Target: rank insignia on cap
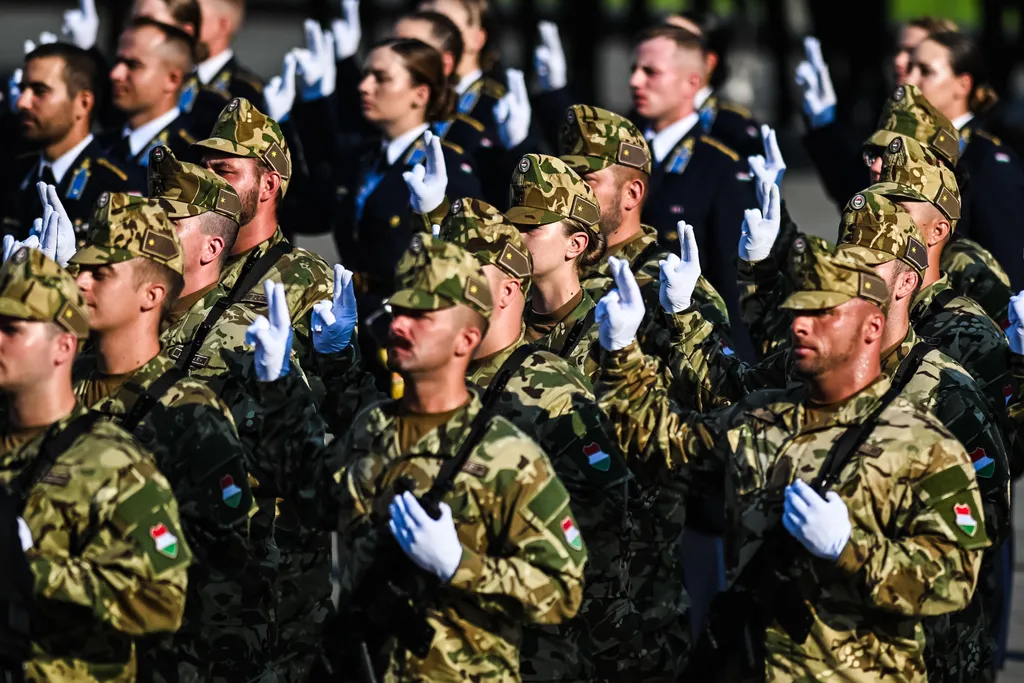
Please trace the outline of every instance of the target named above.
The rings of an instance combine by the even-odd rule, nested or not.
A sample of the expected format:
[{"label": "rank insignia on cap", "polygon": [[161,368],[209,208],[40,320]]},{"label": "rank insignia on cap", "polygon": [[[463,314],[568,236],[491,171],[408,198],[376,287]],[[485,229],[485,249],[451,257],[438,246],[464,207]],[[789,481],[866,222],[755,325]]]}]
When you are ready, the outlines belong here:
[{"label": "rank insignia on cap", "polygon": [[97,206],[101,208],[106,207],[109,202],[110,198],[109,192],[103,192],[97,200]]},{"label": "rank insignia on cap", "polygon": [[927,251],[924,245],[919,241],[911,236],[908,240],[905,256],[906,260],[913,264],[917,269],[922,270],[927,267]]},{"label": "rank insignia on cap", "polygon": [[892,153],[898,153],[902,148],[902,138],[896,137],[890,142],[888,150]]},{"label": "rank insignia on cap", "polygon": [[26,261],[28,257],[28,247],[22,247],[11,257],[13,262],[20,265]]},{"label": "rank insignia on cap", "polygon": [[902,86],[898,86],[895,90],[892,96],[894,101],[898,102],[902,100],[905,96],[905,88]]},{"label": "rank insignia on cap", "polygon": [[461,199],[454,202],[451,207],[451,213],[460,213],[462,210],[462,201]]},{"label": "rank insignia on cap", "polygon": [[240,103],[238,98],[234,98],[228,105],[227,109],[232,112],[238,109]]},{"label": "rank insignia on cap", "polygon": [[529,171],[531,166],[531,162],[527,157],[523,157],[518,164],[518,168],[521,173],[525,173]]},{"label": "rank insignia on cap", "polygon": [[414,235],[410,243],[409,250],[414,254],[419,255],[423,250],[423,245],[422,236],[418,235]]},{"label": "rank insignia on cap", "polygon": [[485,309],[490,309],[491,305],[489,300],[490,298],[489,285],[482,283],[474,277],[467,278],[463,294],[466,300],[471,302]]},{"label": "rank insignia on cap", "polygon": [[851,200],[850,204],[853,209],[858,210],[864,207],[866,203],[865,197],[861,194],[856,194]]},{"label": "rank insignia on cap", "polygon": [[625,166],[642,169],[648,161],[646,151],[643,147],[626,142],[622,142],[619,146],[617,160],[618,163]]},{"label": "rank insignia on cap", "polygon": [[145,254],[154,256],[163,260],[169,260],[173,258],[178,251],[172,239],[168,236],[152,230],[147,230],[143,237],[143,244],[141,250]]},{"label": "rank insignia on cap", "polygon": [[573,201],[571,215],[581,221],[588,226],[592,226],[598,223],[600,219],[600,213],[598,207],[593,203],[581,196],[576,196]]}]

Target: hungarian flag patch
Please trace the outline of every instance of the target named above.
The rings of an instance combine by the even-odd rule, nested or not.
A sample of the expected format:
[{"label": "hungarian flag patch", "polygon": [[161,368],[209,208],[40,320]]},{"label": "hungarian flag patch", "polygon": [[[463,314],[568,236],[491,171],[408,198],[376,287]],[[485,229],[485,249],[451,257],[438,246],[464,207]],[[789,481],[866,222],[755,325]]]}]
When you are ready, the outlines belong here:
[{"label": "hungarian flag patch", "polygon": [[990,478],[994,475],[995,462],[992,458],[988,457],[984,449],[978,446],[970,455],[976,475],[981,478]]},{"label": "hungarian flag patch", "polygon": [[160,523],[150,528],[149,533],[154,541],[157,551],[167,557],[173,559],[177,557],[178,553],[178,540],[163,523]]},{"label": "hungarian flag patch", "polygon": [[223,502],[231,508],[237,508],[241,500],[242,494],[242,490],[235,484],[231,475],[225,475],[220,481]]},{"label": "hungarian flag patch", "polygon": [[583,452],[587,456],[590,466],[600,471],[605,472],[609,470],[611,461],[609,455],[601,449],[597,443],[591,443],[583,448]]},{"label": "hungarian flag patch", "polygon": [[956,525],[964,531],[969,537],[973,537],[977,530],[978,524],[976,520],[973,516],[969,504],[954,504],[955,521]]},{"label": "hungarian flag patch", "polygon": [[573,548],[577,550],[582,550],[582,541],[580,533],[573,520],[571,517],[567,517],[562,520],[561,525],[564,536],[568,544]]}]

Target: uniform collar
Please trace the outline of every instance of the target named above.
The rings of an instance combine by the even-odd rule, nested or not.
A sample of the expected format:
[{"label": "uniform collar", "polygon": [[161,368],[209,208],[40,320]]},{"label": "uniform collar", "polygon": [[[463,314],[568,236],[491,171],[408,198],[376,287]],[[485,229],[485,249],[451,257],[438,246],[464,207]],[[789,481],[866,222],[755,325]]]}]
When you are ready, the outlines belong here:
[{"label": "uniform collar", "polygon": [[384,142],[384,146],[386,154],[388,166],[394,165],[401,155],[405,151],[428,130],[429,125],[424,123],[399,136],[393,140]]},{"label": "uniform collar", "polygon": [[696,110],[700,109],[712,94],[713,90],[710,86],[704,86],[695,94],[694,101],[694,106]]},{"label": "uniform collar", "polygon": [[133,130],[125,126],[122,133],[122,137],[128,137],[131,153],[134,157],[141,153],[147,145],[151,141],[173,122],[182,113],[178,107],[174,107],[163,114]]},{"label": "uniform collar", "polygon": [[198,64],[196,68],[196,73],[201,83],[205,85],[209,84],[234,56],[234,51],[230,48],[217,55],[210,57],[206,60]]},{"label": "uniform collar", "polygon": [[975,118],[975,113],[969,112],[961,116],[951,120],[952,125],[959,131],[971,121]]},{"label": "uniform collar", "polygon": [[[813,430],[817,430],[861,424],[863,420],[875,407],[888,390],[891,384],[888,374],[883,371],[873,382],[856,394],[846,399],[838,409],[830,413],[826,419],[815,424]],[[810,402],[804,389],[804,400],[800,402],[799,415],[799,425],[794,425],[798,431],[807,423],[806,416],[807,408]]]},{"label": "uniform collar", "polygon": [[478,69],[461,78],[455,88],[458,95],[462,95],[476,82],[482,78],[483,74],[482,70]]},{"label": "uniform collar", "polygon": [[517,349],[526,343],[525,335],[526,327],[523,322],[518,339],[507,347],[485,358],[475,359],[470,363],[467,373],[467,380],[479,387],[486,389],[508,357]]},{"label": "uniform collar", "polygon": [[699,114],[695,111],[689,115],[679,120],[657,133],[650,129],[645,132],[645,136],[651,147],[655,162],[660,164],[676,146],[692,129],[699,119]]},{"label": "uniform collar", "polygon": [[39,174],[40,178],[43,171],[48,165],[52,170],[53,174],[57,184],[61,183],[65,175],[80,155],[93,140],[94,136],[90,133],[77,145],[52,162],[46,160],[40,155]]},{"label": "uniform collar", "polygon": [[913,327],[908,325],[908,331],[903,341],[898,344],[885,356],[881,360],[881,369],[883,374],[890,379],[894,376],[904,358],[906,358],[917,343],[918,339]]},{"label": "uniform collar", "polygon": [[939,293],[950,288],[949,280],[947,274],[943,272],[938,280],[926,287],[922,288],[912,302],[910,316],[912,325],[920,323],[928,308]]}]

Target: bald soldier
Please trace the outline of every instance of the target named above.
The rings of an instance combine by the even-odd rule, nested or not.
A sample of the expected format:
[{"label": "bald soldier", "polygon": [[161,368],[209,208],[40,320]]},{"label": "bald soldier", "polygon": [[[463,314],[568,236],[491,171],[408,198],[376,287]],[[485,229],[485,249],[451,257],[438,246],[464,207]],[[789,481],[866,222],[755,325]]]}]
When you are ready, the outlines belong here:
[{"label": "bald soldier", "polygon": [[599,303],[603,363],[597,395],[628,456],[672,474],[687,486],[688,496],[725,496],[728,526],[726,554],[728,593],[714,605],[705,640],[695,648],[688,673],[696,680],[807,680],[836,676],[853,681],[900,680],[918,682],[927,680],[922,651],[922,617],[962,609],[971,597],[984,548],[989,545],[974,469],[964,449],[935,418],[898,396],[901,377],[892,385],[880,366],[889,293],[883,279],[849,255],[809,252],[803,261],[795,293],[783,304],[793,312],[794,374],[799,381],[788,388],[754,391],[725,409],[708,414],[695,413],[673,402],[655,360],[641,354],[634,337],[644,315],[642,297],[629,269],[617,259],[613,266],[618,288]]},{"label": "bald soldier", "polygon": [[32,600],[25,612],[6,622],[9,633],[29,640],[22,670],[5,672],[16,680],[51,681],[125,681],[135,679],[137,639],[173,632],[180,626],[185,605],[186,572],[192,559],[171,487],[150,456],[126,431],[90,412],[76,399],[71,382],[73,361],[89,334],[88,311],[72,276],[39,251],[21,248],[0,269],[0,389],[5,396],[0,425],[0,476],[27,528],[24,557],[7,556],[13,577],[26,560]]},{"label": "bald soldier", "polygon": [[564,487],[541,449],[510,422],[482,408],[479,393],[465,384],[467,367],[487,328],[493,305],[487,279],[476,259],[458,247],[427,235],[416,235],[397,267],[387,351],[389,367],[402,375],[406,387],[402,399],[384,401],[360,413],[351,429],[324,451],[311,452],[302,436],[317,419],[313,405],[295,400],[289,393],[288,339],[292,338],[282,286],[267,282],[271,319],[260,318],[249,330],[270,413],[265,421],[260,446],[277,455],[280,479],[298,502],[306,520],[339,532],[344,548],[342,605],[335,635],[327,645],[333,670],[355,671],[361,650],[376,676],[398,681],[471,679],[518,680],[521,631],[527,623],[556,624],[572,617],[579,608],[586,551]]},{"label": "bald soldier", "polygon": [[248,544],[250,514],[256,510],[247,476],[246,456],[228,409],[207,384],[187,376],[163,351],[159,338],[160,322],[183,286],[183,250],[177,234],[156,200],[110,193],[101,199],[89,223],[86,244],[71,259],[89,316],[94,352],[79,359],[74,368],[75,392],[81,402],[132,433],[138,441],[153,452],[160,471],[168,478],[180,506],[183,527],[196,558],[189,570],[188,595],[182,629],[172,638],[146,648],[141,670],[156,680],[228,680],[239,672],[253,679],[262,673],[258,655],[249,648],[259,638],[249,635],[244,596],[252,592],[246,584],[246,568],[251,562]]}]

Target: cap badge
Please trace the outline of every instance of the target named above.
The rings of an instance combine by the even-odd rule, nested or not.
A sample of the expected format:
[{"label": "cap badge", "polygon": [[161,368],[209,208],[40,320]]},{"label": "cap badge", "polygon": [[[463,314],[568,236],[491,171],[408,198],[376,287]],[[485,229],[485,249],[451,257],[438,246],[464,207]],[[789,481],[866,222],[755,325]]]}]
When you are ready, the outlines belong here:
[{"label": "cap badge", "polygon": [[889,147],[889,151],[892,153],[898,153],[902,148],[902,138],[896,137],[890,142]]},{"label": "cap badge", "polygon": [[865,206],[866,202],[865,196],[861,194],[857,194],[852,198],[850,203],[851,207],[855,210],[860,210]]},{"label": "cap badge", "polygon": [[97,200],[97,206],[101,208],[106,207],[109,202],[110,198],[110,192],[103,192]]},{"label": "cap badge", "polygon": [[238,98],[234,98],[229,104],[227,108],[228,111],[233,112],[237,110],[240,105],[240,102]]},{"label": "cap badge", "polygon": [[423,250],[424,245],[421,236],[417,234],[413,236],[410,244],[409,249],[414,255],[419,255]]},{"label": "cap badge", "polygon": [[454,201],[451,207],[451,212],[456,214],[461,212],[463,207],[461,199]]},{"label": "cap badge", "polygon": [[518,168],[521,173],[525,173],[529,171],[531,167],[531,163],[529,157],[523,157],[518,164]]},{"label": "cap badge", "polygon": [[892,97],[894,101],[899,102],[903,100],[906,94],[904,86],[898,86],[895,90]]}]

